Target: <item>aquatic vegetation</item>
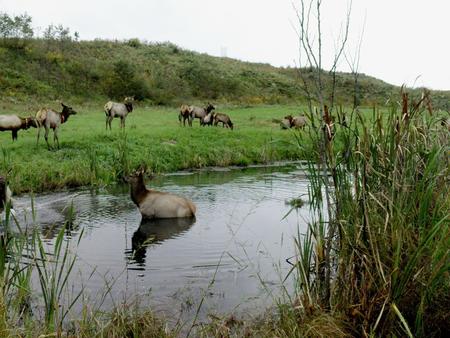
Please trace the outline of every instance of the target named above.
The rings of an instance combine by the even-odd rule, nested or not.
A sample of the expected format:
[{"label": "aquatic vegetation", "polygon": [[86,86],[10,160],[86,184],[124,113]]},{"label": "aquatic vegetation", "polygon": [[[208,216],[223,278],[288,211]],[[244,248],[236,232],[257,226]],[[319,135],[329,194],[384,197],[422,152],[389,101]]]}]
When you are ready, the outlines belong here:
[{"label": "aquatic vegetation", "polygon": [[[314,216],[307,233],[299,235],[297,242],[297,261],[292,270],[298,280],[298,288],[295,300],[299,307],[291,315],[301,314],[300,321],[315,317],[319,312],[339,316],[355,335],[377,335],[438,336],[450,329],[442,311],[450,305],[448,272],[449,268],[449,219],[450,201],[448,194],[449,186],[448,131],[436,127],[440,119],[430,110],[408,98],[408,94],[403,92],[400,112],[394,104],[386,115],[374,108],[372,119],[367,119],[356,109],[350,115],[347,126],[337,125],[333,137],[329,138],[322,128],[311,133],[318,142],[313,142],[318,165],[309,166],[311,208]],[[339,138],[344,147],[334,145]],[[298,140],[300,147],[303,141],[299,136]]]}]

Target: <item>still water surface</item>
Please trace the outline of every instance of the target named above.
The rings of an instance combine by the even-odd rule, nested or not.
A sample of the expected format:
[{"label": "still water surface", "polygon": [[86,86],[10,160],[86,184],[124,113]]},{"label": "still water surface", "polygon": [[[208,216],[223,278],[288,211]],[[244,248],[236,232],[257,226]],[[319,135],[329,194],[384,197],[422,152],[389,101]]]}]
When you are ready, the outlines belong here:
[{"label": "still water surface", "polygon": [[[297,231],[304,232],[308,215],[308,206],[289,212],[291,208],[285,201],[302,196],[307,199],[307,178],[298,164],[238,169],[230,169],[174,174],[156,178],[146,184],[151,188],[170,192],[191,198],[197,206],[196,219],[163,220],[141,223],[141,215],[131,200],[127,185],[108,189],[72,191],[34,196],[36,221],[42,228],[42,236],[49,245],[53,243],[55,234],[70,216],[69,206],[73,206],[73,228],[66,237],[78,259],[71,280],[74,293],[82,287],[90,300],[103,308],[108,308],[127,300],[139,299],[167,318],[173,318],[187,321],[195,315],[200,299],[205,298],[200,313],[202,318],[209,313],[234,313],[260,312],[273,302],[273,298],[280,294],[280,284],[291,266],[284,260],[295,254],[293,239]],[[15,200],[15,207],[22,222],[25,215],[30,219],[30,196],[23,196]],[[111,290],[106,298],[101,298],[108,286]],[[292,279],[284,283],[289,290],[292,285]]]}]

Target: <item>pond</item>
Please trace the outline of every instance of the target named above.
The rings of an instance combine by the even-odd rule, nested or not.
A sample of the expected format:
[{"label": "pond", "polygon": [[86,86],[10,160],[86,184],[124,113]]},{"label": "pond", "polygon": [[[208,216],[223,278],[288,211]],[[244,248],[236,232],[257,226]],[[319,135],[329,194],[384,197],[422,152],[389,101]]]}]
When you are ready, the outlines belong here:
[{"label": "pond", "polygon": [[[292,210],[286,201],[300,197],[307,200],[308,181],[298,162],[276,166],[222,169],[165,175],[146,182],[151,188],[170,192],[191,198],[197,206],[196,219],[163,220],[141,223],[141,214],[130,199],[128,186],[91,190],[82,190],[45,194],[33,197],[35,223],[40,225],[43,240],[51,247],[58,230],[68,219],[72,219],[72,226],[65,239],[71,243],[71,250],[78,257],[70,282],[73,294],[82,289],[91,304],[106,309],[123,302],[138,299],[166,318],[184,321],[192,320],[203,298],[199,314],[204,318],[206,314],[241,313],[260,313],[280,295],[282,282],[291,266],[285,260],[295,254],[294,236],[305,231],[309,213],[308,206]],[[21,224],[31,223],[31,196],[23,196],[15,199],[15,208]],[[288,289],[292,289],[292,278],[284,283]]]}]

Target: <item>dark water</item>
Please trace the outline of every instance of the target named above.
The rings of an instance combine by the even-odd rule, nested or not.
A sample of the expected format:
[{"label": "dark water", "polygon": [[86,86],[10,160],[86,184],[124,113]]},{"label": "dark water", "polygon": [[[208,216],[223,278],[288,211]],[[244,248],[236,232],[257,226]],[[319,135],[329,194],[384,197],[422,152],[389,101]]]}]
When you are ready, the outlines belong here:
[{"label": "dark water", "polygon": [[[204,298],[200,313],[201,317],[210,313],[261,311],[272,303],[280,293],[280,284],[291,266],[284,260],[295,253],[293,239],[298,230],[303,233],[308,215],[307,207],[293,211],[285,218],[290,209],[287,200],[307,194],[307,179],[297,163],[281,166],[211,171],[163,176],[146,183],[153,188],[170,192],[191,198],[197,206],[196,219],[163,220],[141,223],[141,215],[130,199],[127,185],[109,190],[87,190],[47,194],[33,197],[37,224],[42,228],[42,236],[50,248],[58,231],[69,218],[73,220],[72,230],[68,232],[66,240],[70,242],[72,251],[78,258],[71,280],[74,293],[82,287],[90,302],[104,309],[137,298],[168,318],[186,321],[192,318],[197,310],[200,300]],[[15,200],[15,208],[22,223],[26,214],[29,224],[31,196],[24,196]],[[292,279],[284,283],[289,290],[292,285]],[[109,292],[106,298],[101,297],[109,287]]]}]

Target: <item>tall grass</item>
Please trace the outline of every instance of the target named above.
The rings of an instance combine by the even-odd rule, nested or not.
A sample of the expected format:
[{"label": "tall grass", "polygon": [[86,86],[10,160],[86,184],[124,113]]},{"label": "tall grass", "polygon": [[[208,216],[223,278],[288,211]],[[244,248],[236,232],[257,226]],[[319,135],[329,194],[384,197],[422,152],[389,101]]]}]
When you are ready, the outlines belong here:
[{"label": "tall grass", "polygon": [[[293,271],[298,279],[297,298],[298,306],[294,313],[304,320],[327,313],[341,319],[348,328],[347,334],[362,336],[440,336],[450,331],[448,316],[450,283],[449,184],[448,131],[440,126],[432,110],[423,108],[423,100],[414,102],[403,92],[401,106],[393,105],[385,117],[374,108],[372,119],[365,117],[356,110],[351,114],[346,126],[334,125],[324,109],[323,124],[311,129],[316,164],[307,167],[311,184],[310,195],[313,218],[306,234],[297,239],[297,262]],[[297,139],[302,145],[302,135]]]},{"label": "tall grass", "polygon": [[[69,282],[76,260],[76,255],[72,252],[73,244],[78,246],[82,237],[82,232],[77,243],[72,243],[70,237],[65,235],[67,228],[70,224],[61,228],[52,244],[46,243],[42,240],[38,228],[24,229],[16,222],[17,231],[11,231],[11,224],[14,220],[10,212],[10,206],[7,206],[5,222],[1,223],[3,231],[0,237],[0,337],[35,337],[39,336],[54,337],[70,336],[79,337],[123,337],[127,336],[158,337],[168,337],[175,334],[165,328],[164,324],[149,311],[136,304],[129,303],[106,312],[78,302],[84,291],[83,286],[77,294],[71,294]],[[81,305],[83,309],[80,313],[73,313],[75,304]]]}]

